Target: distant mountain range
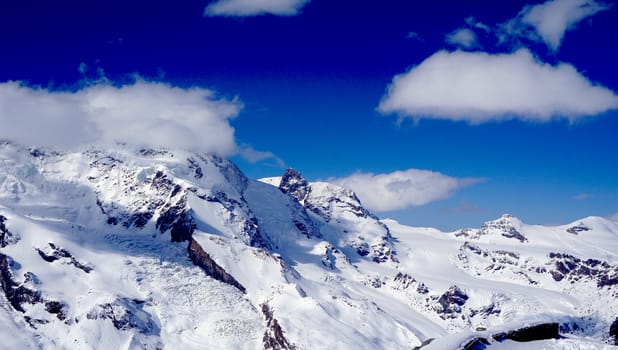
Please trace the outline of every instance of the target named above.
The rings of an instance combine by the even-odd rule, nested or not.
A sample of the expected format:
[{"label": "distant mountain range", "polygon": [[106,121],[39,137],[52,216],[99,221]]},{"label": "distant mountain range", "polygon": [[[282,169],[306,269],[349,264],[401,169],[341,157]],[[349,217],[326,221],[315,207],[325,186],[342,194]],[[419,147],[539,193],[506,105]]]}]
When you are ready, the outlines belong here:
[{"label": "distant mountain range", "polygon": [[9,349],[460,349],[613,349],[618,331],[618,223],[599,217],[588,217],[563,226],[528,225],[508,214],[479,227],[445,232],[432,228],[406,226],[370,213],[352,191],[329,183],[305,181],[299,172],[289,169],[281,177],[250,180],[231,162],[216,156],[177,151],[118,146],[112,149],[93,146],[78,152],[65,153],[2,142],[0,148],[0,280],[3,291],[0,306],[0,333],[2,347]]}]

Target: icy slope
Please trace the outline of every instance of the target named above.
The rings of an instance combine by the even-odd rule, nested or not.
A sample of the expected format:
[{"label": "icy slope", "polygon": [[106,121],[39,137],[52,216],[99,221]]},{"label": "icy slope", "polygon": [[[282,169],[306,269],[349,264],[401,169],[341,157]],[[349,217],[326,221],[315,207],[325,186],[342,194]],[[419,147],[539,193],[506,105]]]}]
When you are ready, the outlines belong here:
[{"label": "icy slope", "polygon": [[[364,208],[354,192],[325,182],[309,183],[297,172],[289,169],[282,177],[254,181],[246,178],[231,162],[214,156],[180,151],[141,149],[119,146],[114,149],[91,148],[67,154],[0,143],[0,272],[3,294],[0,315],[2,334],[20,348],[70,349],[107,348],[132,349],[293,349],[410,349],[436,338],[429,346],[446,349],[475,337],[539,323],[555,322],[569,339],[552,342],[552,348],[594,347],[609,346],[609,327],[618,314],[618,224],[601,218],[586,218],[565,226],[549,227],[528,225],[508,215],[477,228],[447,233],[433,229],[403,226],[392,220],[382,220]],[[507,346],[508,340],[491,342],[491,346]]]}]

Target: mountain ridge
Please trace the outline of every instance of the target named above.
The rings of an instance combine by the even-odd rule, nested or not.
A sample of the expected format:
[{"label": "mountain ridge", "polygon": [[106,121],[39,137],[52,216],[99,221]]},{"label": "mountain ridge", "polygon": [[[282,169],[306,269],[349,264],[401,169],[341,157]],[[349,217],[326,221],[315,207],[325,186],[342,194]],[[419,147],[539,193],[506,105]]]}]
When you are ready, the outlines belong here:
[{"label": "mountain ridge", "polygon": [[[598,347],[610,346],[609,328],[618,313],[618,246],[618,223],[594,216],[554,227],[529,225],[509,215],[475,228],[444,232],[435,229],[405,226],[367,211],[353,192],[325,182],[307,182],[296,170],[288,170],[280,179],[250,180],[233,163],[213,155],[120,146],[110,149],[92,146],[80,152],[65,153],[4,143],[0,144],[0,225],[4,302],[0,319],[8,330],[24,332],[23,348],[96,348],[100,346],[136,349],[172,348],[177,346],[244,349],[411,348],[436,337],[428,349],[458,337],[471,338],[479,328],[495,331],[530,323],[557,322],[568,341],[551,345],[588,344]],[[30,299],[8,303],[18,290]]]}]

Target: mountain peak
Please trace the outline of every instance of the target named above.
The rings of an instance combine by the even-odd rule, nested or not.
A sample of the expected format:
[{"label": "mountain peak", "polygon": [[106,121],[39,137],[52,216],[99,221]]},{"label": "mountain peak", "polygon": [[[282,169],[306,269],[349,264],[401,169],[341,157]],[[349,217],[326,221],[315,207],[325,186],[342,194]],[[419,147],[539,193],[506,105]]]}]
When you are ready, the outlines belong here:
[{"label": "mountain peak", "polygon": [[308,182],[302,177],[301,173],[296,170],[292,168],[288,168],[283,175],[280,182],[279,187],[281,191],[290,195],[297,199],[300,203],[304,200],[309,191]]}]

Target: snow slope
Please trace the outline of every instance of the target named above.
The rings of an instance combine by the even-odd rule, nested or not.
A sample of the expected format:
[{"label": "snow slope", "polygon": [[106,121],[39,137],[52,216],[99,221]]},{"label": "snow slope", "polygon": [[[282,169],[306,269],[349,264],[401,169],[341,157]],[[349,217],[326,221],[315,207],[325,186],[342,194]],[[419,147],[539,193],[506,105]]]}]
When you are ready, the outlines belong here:
[{"label": "snow slope", "polygon": [[592,216],[564,226],[549,227],[528,225],[508,214],[477,229],[442,232],[436,229],[404,226],[392,220],[382,220],[366,209],[352,191],[324,182],[309,183],[295,170],[288,170],[283,176],[256,181],[246,178],[232,163],[219,157],[182,151],[135,149],[122,145],[110,150],[93,146],[79,152],[65,153],[0,143],[0,271],[3,293],[0,311],[0,334],[11,348],[78,349],[122,348],[126,349],[410,349],[428,342],[427,348],[453,349],[476,337],[489,337],[489,348],[515,348],[523,343],[493,340],[492,335],[527,325],[556,322],[565,339],[537,340],[538,348],[611,348],[608,330],[618,313],[618,223]]}]

